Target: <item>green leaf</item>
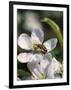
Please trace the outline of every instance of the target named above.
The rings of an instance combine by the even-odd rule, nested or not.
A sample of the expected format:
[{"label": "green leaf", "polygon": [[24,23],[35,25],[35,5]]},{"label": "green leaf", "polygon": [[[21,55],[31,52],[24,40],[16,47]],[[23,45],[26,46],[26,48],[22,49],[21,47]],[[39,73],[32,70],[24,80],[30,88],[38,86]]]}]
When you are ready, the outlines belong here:
[{"label": "green leaf", "polygon": [[59,26],[52,20],[48,18],[45,18],[41,20],[43,22],[47,24],[51,27],[51,29],[55,34],[57,38],[58,39],[62,49],[63,45],[63,38],[61,34]]},{"label": "green leaf", "polygon": [[31,74],[28,72],[21,69],[18,69],[18,73],[17,71],[18,75],[18,78],[19,76],[21,80],[25,80],[26,78],[30,77]]},{"label": "green leaf", "polygon": [[60,48],[56,48],[51,51],[53,58],[54,56],[57,60],[61,61],[63,56],[62,52]]}]

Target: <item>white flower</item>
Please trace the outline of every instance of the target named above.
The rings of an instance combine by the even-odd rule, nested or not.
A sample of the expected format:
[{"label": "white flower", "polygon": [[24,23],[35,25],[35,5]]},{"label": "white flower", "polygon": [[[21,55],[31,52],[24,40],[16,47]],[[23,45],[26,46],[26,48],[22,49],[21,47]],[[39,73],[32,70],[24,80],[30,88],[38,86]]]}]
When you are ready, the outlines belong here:
[{"label": "white flower", "polygon": [[[34,30],[32,31],[31,37],[28,34],[24,33],[19,36],[19,38],[18,38],[18,45],[21,48],[26,50],[32,50],[32,51],[35,50],[35,51],[42,51],[42,50],[45,51],[43,48],[43,47],[40,48],[40,47],[38,47],[38,45],[42,46],[42,39],[40,38],[42,34],[41,33],[38,29],[38,33],[40,33],[40,35],[37,35],[36,31],[37,32],[37,30]],[[52,38],[52,39],[48,40],[43,43],[43,46],[46,48],[46,52],[48,52],[50,51],[56,47],[56,44],[57,44],[57,39],[56,38]],[[20,62],[22,62],[22,63],[24,62],[27,63],[30,59],[32,57],[33,54],[32,53],[21,53],[18,55],[18,59]],[[39,43],[41,43],[40,45]],[[34,34],[32,35],[32,34]],[[34,42],[34,41],[36,41]],[[35,31],[35,32],[34,31]],[[32,37],[32,38],[31,38]]]},{"label": "white flower", "polygon": [[[57,41],[57,39],[53,38],[55,39],[51,39],[43,43],[47,50],[48,51],[44,54],[40,53],[35,54],[31,53],[25,53],[27,52],[21,53],[18,55],[18,61],[22,63],[27,63],[27,66],[30,71],[35,79],[39,79],[52,78],[54,77],[54,73],[50,75],[49,73],[51,73],[51,71],[52,67],[50,70],[49,66],[53,67],[53,64],[51,62],[53,61],[52,58],[51,54],[48,52],[50,51],[54,48],[55,48]],[[32,42],[31,39],[30,35],[29,38],[24,37],[29,35],[25,34],[21,34],[18,39],[18,45],[23,49],[30,50],[34,50],[33,44],[34,45],[38,45],[36,44],[38,43],[34,43],[32,39]],[[53,72],[56,72],[54,70],[56,69],[53,69]],[[36,42],[36,38],[35,37],[35,42]],[[35,36],[38,38],[39,40],[39,37]],[[54,66],[56,67],[55,64]],[[36,35],[36,33],[34,34]],[[39,42],[38,40],[37,42]],[[28,78],[30,78],[29,76]]]},{"label": "white flower", "polygon": [[[38,46],[39,43],[42,47],[42,42],[45,47],[46,47],[47,51],[50,51],[55,48],[57,43],[57,39],[55,38],[51,38],[53,39],[48,40],[43,43],[43,38],[44,38],[42,34],[42,29],[40,33],[40,30],[33,30],[31,36],[31,38],[28,34],[24,33],[23,33],[19,36],[18,41],[18,46],[22,48],[22,49],[29,50],[35,49],[35,46]],[[39,49],[39,48],[38,47],[38,49]]]},{"label": "white flower", "polygon": [[[17,60],[23,60],[19,62],[23,63],[27,62],[27,66],[30,71],[32,75],[33,76],[31,76],[27,78],[29,80],[32,79],[30,80],[37,79],[35,80],[40,79],[48,79],[61,78],[60,74],[62,74],[61,69],[62,71],[62,64],[61,66],[60,62],[58,62],[54,57],[53,59],[50,53],[43,54],[42,56],[42,54],[38,54],[37,52],[37,54],[25,53],[21,53],[18,58],[21,58]],[[21,55],[23,56],[20,56]]]}]

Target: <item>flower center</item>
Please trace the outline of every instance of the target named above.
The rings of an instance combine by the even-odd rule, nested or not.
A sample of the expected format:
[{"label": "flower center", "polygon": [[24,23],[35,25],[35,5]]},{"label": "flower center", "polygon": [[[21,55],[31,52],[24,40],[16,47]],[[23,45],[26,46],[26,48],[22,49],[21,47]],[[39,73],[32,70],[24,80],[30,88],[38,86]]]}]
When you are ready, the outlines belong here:
[{"label": "flower center", "polygon": [[43,53],[45,54],[47,51],[46,47],[42,44],[33,44],[32,47],[33,50],[38,52]]}]

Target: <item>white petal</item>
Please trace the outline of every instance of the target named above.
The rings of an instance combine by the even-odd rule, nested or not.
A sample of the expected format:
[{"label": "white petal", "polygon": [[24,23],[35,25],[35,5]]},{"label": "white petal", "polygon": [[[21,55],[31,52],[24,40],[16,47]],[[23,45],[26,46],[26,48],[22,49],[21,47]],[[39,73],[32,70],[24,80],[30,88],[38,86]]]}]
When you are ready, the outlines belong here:
[{"label": "white petal", "polygon": [[32,74],[35,78],[39,78],[42,77],[41,72],[40,74],[39,69],[35,63],[29,63],[27,64],[28,68]]},{"label": "white petal", "polygon": [[28,53],[20,53],[17,58],[19,59],[17,60],[21,63],[25,63],[29,62],[31,58],[33,55],[34,54]]},{"label": "white petal", "polygon": [[58,62],[54,57],[52,61],[52,62],[48,68],[47,73],[47,77],[50,78],[58,78],[59,76],[60,75],[56,76],[54,75],[57,73],[61,73],[62,66],[60,62]]},{"label": "white petal", "polygon": [[27,50],[31,49],[32,45],[31,44],[31,40],[29,36],[30,35],[28,35],[24,33],[22,33],[18,38],[18,43],[19,47],[23,48],[21,49],[26,49]]},{"label": "white petal", "polygon": [[51,53],[46,53],[45,55],[44,53],[44,58],[42,59],[44,59],[41,63],[41,67],[43,67],[45,76],[47,77],[47,72],[48,68],[52,61],[52,57]]},{"label": "white petal", "polygon": [[38,63],[43,59],[43,55],[38,53],[36,54],[34,54],[30,61],[33,62]]},{"label": "white petal", "polygon": [[[29,68],[36,68],[34,67],[39,68],[41,61],[42,59],[43,61],[43,56],[40,54],[34,54],[31,59],[29,63],[29,64],[31,67]],[[40,70],[39,69],[39,71],[40,71]]]},{"label": "white petal", "polygon": [[40,64],[42,59],[43,59],[42,55],[38,54],[34,55],[31,59],[33,59],[29,61],[31,62],[28,62],[27,66],[30,71],[33,75],[38,77],[40,80],[43,76],[42,77],[43,71],[44,73],[42,66],[41,68],[41,64]]},{"label": "white petal", "polygon": [[47,61],[51,62],[53,58],[52,59],[52,54],[48,52],[45,54],[44,55],[44,59],[49,60]]},{"label": "white petal", "polygon": [[57,44],[57,39],[56,38],[52,38],[52,39],[45,41],[43,45],[46,47],[48,52],[55,48]]},{"label": "white petal", "polygon": [[49,53],[47,53],[43,55],[43,60],[40,61],[40,64],[41,66],[44,70],[48,67],[52,60],[52,55]]},{"label": "white petal", "polygon": [[47,59],[45,60],[41,60],[40,66],[41,66],[44,71],[49,64],[50,64],[48,60]]},{"label": "white petal", "polygon": [[52,63],[54,67],[54,70],[57,71],[57,70],[60,71],[62,66],[61,63],[54,58],[53,57]]},{"label": "white petal", "polygon": [[24,25],[26,29],[31,31],[35,29],[42,29],[42,27],[38,19],[38,15],[34,14],[36,13],[30,12],[26,12],[25,15],[25,25]]},{"label": "white petal", "polygon": [[44,34],[42,30],[40,29],[35,29],[32,31],[31,38],[32,44],[42,44],[42,43],[44,39]]}]

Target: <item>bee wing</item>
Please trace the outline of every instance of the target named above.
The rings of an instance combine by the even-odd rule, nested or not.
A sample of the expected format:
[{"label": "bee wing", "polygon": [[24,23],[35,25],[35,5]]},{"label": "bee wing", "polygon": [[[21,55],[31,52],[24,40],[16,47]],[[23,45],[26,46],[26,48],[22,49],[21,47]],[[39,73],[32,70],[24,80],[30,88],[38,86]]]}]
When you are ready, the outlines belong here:
[{"label": "bee wing", "polygon": [[52,50],[56,47],[57,43],[57,38],[54,38],[50,39],[44,42],[43,44],[46,48],[48,52]]}]

